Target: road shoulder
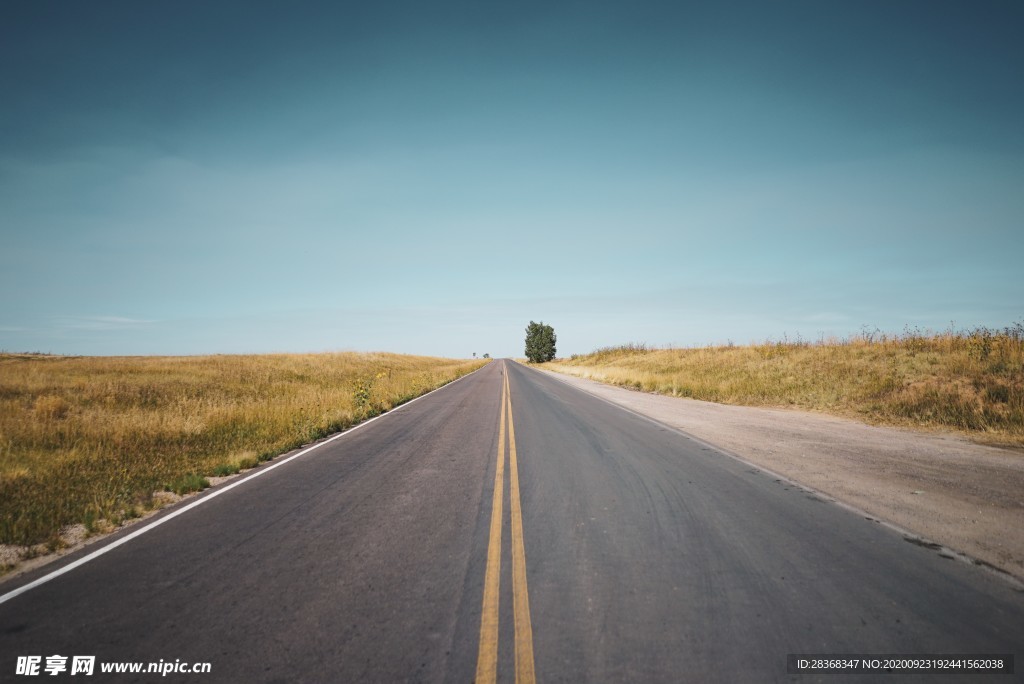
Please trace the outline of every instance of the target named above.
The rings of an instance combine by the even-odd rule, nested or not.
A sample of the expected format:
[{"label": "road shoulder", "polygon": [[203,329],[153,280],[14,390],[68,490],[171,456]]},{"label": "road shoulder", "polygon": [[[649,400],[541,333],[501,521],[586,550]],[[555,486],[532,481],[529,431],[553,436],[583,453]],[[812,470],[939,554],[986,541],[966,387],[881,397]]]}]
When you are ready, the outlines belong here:
[{"label": "road shoulder", "polygon": [[656,420],[730,452],[755,465],[774,472],[860,510],[874,518],[912,532],[927,542],[955,551],[1024,580],[1024,456],[1013,450],[976,444],[956,435],[872,426],[847,419],[792,410],[731,406],[639,392],[549,371],[543,371],[571,386]]}]

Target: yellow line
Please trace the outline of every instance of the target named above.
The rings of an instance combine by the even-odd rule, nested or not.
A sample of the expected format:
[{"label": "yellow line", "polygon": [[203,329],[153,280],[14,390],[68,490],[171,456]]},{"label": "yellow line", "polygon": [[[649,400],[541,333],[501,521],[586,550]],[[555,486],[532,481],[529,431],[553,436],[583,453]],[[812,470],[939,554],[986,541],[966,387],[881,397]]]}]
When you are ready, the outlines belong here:
[{"label": "yellow line", "polygon": [[486,569],[485,573],[478,660],[475,681],[479,684],[495,684],[497,677],[497,664],[499,629],[499,604],[505,456],[507,419],[510,481],[513,602],[515,658],[515,678],[517,684],[535,684],[535,674],[531,622],[528,596],[517,456],[509,381],[506,367],[504,374],[499,429],[499,441]]},{"label": "yellow line", "polygon": [[498,449],[487,560],[485,576],[478,659],[475,681],[479,684],[491,684],[496,683],[499,616],[498,608],[499,600],[501,553],[502,507],[504,486],[505,438],[505,421],[508,386],[503,387]]},{"label": "yellow line", "polygon": [[505,373],[505,394],[508,413],[510,484],[513,588],[516,678],[517,684],[533,684],[535,680],[534,659],[526,571],[516,445],[509,385],[507,373]]}]

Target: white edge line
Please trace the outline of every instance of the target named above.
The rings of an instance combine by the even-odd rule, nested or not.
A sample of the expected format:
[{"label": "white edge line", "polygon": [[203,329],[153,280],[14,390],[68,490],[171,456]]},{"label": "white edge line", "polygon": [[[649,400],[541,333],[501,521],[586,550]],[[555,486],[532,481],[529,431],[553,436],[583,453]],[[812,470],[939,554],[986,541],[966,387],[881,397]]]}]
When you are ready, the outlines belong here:
[{"label": "white edge line", "polygon": [[351,433],[381,418],[393,414],[411,404],[474,374],[489,365],[488,363],[427,393],[414,398],[386,412],[357,424],[324,440],[310,446],[284,459],[258,469],[253,473],[235,482],[214,490],[201,498],[188,504],[85,556],[31,582],[0,596],[0,604],[4,603],[97,558],[114,549],[163,524],[196,507],[201,505],[234,488],[246,483],[312,451]]},{"label": "white edge line", "polygon": [[961,561],[975,568],[985,571],[1009,584],[1019,591],[1024,591],[1024,580],[1011,572],[977,559],[962,551],[948,547],[918,534],[895,523],[882,519],[854,505],[841,500],[832,495],[753,462],[729,450],[694,435],[681,428],[647,415],[569,382],[566,378],[576,378],[590,381],[604,387],[609,387],[631,391],[614,385],[554,371],[531,368],[518,364],[529,370],[537,372],[556,380],[569,387],[585,393],[612,406],[659,426],[677,433],[701,445],[806,492],[813,494],[826,501],[897,533],[909,541],[917,540],[937,544],[944,550],[952,552]]}]

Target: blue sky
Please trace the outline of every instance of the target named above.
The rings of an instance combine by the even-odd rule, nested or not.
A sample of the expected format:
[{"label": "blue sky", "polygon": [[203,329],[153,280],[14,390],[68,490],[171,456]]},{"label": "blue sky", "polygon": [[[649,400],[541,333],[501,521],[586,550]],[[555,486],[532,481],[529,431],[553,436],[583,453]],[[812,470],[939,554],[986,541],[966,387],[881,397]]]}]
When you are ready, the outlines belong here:
[{"label": "blue sky", "polygon": [[560,356],[627,341],[680,345],[848,334],[871,328],[1002,326],[1024,318],[1024,6],[1016,2],[465,2],[40,2],[0,4],[0,349],[75,354],[182,354],[356,349],[461,356],[483,354],[521,356],[525,324],[538,319],[555,326]]}]

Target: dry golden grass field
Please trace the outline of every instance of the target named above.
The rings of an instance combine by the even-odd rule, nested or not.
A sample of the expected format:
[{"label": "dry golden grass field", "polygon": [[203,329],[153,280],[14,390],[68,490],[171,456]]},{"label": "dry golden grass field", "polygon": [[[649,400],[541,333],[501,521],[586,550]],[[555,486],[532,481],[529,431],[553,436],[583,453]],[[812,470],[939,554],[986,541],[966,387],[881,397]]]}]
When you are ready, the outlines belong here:
[{"label": "dry golden grass field", "polygon": [[935,334],[909,330],[899,336],[866,335],[841,341],[803,342],[784,341],[752,345],[678,349],[654,349],[639,345],[604,348],[589,354],[542,364],[552,370],[638,390],[735,405],[791,407],[854,417],[876,424],[953,429],[985,443],[1024,447],[1024,323],[1000,330],[979,329]]},{"label": "dry golden grass field", "polygon": [[59,546],[62,527],[81,523],[91,532],[115,526],[156,506],[154,493],[164,490],[183,493],[207,486],[205,477],[230,474],[380,413],[480,367],[484,362],[388,354],[333,353],[329,354],[184,357],[70,357],[0,354],[0,544]]}]

